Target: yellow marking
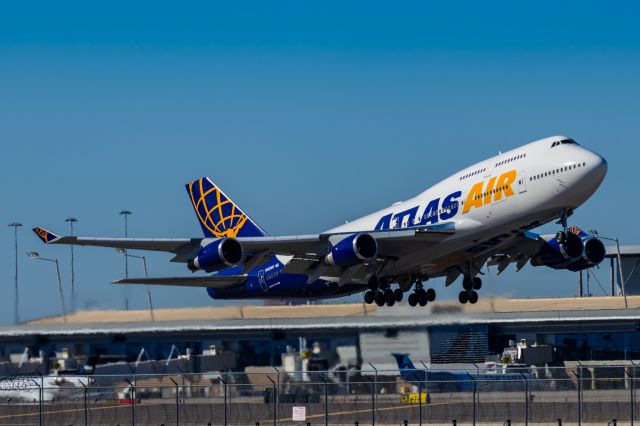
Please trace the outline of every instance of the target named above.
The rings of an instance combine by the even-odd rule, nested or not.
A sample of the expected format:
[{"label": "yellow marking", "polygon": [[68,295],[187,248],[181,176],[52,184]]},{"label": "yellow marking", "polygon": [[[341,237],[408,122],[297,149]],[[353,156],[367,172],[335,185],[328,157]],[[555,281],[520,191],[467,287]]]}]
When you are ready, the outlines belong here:
[{"label": "yellow marking", "polygon": [[492,191],[494,188],[495,182],[497,177],[493,176],[488,182],[487,187],[485,191],[484,202],[483,200],[484,205],[487,205],[491,203],[492,199]]},{"label": "yellow marking", "polygon": [[514,192],[510,185],[516,180],[516,170],[511,170],[500,175],[497,185],[498,189],[494,197],[494,201],[498,201],[502,198],[502,194],[504,191],[505,198],[509,197],[514,195]]},{"label": "yellow marking", "polygon": [[[59,414],[75,412],[80,412],[84,411],[84,408],[75,408],[73,409],[63,409],[57,410],[43,411],[43,416],[54,414]],[[39,416],[39,411],[34,413],[24,413],[4,415],[0,416],[0,419],[6,419],[18,417],[28,417]],[[110,405],[102,407],[89,407],[87,411],[103,410],[107,409],[120,408],[129,408],[130,410],[130,405],[121,405]],[[34,408],[38,408],[35,405]]]},{"label": "yellow marking", "polygon": [[464,204],[463,213],[469,212],[473,207],[478,208],[483,206],[482,199],[482,195],[484,183],[485,182],[481,181],[473,185],[470,191]]}]

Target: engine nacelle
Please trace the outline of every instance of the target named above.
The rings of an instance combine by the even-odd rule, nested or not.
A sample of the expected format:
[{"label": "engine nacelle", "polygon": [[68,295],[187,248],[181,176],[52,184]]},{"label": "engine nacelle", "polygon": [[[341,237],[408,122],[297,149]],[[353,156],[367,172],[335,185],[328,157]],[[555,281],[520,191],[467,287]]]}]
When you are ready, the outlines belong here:
[{"label": "engine nacelle", "polygon": [[577,235],[570,232],[565,234],[559,232],[556,236],[550,237],[539,252],[531,260],[532,266],[540,266],[542,265],[558,269],[562,269],[582,257],[584,250],[583,240]]},{"label": "engine nacelle", "polygon": [[372,259],[376,257],[378,252],[378,246],[374,237],[366,233],[354,234],[345,238],[334,245],[331,251],[324,259],[327,264],[346,268]]},{"label": "engine nacelle", "polygon": [[587,233],[576,227],[570,229],[572,231],[565,234],[560,232],[553,238],[546,238],[547,242],[542,248],[538,254],[531,259],[531,265],[536,266],[543,265],[557,269],[566,269],[574,272],[586,269],[600,264],[604,259],[606,255],[606,251],[603,243],[597,238]]},{"label": "engine nacelle", "polygon": [[242,261],[243,255],[243,250],[241,244],[236,240],[232,238],[223,238],[214,241],[200,249],[197,256],[188,262],[187,266],[192,271],[203,270],[209,272],[238,264]]},{"label": "engine nacelle", "polygon": [[582,270],[598,265],[605,259],[606,253],[605,247],[601,240],[595,237],[588,236],[583,238],[583,243],[584,249],[581,258],[567,266],[566,269],[576,272]]}]

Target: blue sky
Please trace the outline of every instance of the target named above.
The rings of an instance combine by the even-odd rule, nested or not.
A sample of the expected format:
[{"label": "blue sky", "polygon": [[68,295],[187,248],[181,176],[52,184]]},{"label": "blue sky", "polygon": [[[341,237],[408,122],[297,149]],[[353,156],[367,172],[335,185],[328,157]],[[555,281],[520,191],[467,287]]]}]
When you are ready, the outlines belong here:
[{"label": "blue sky", "polygon": [[[207,2],[105,2],[3,2],[0,6],[0,136],[2,143],[2,221],[22,221],[19,257],[22,319],[54,314],[59,310],[52,265],[27,259],[23,252],[32,249],[61,260],[65,292],[69,287],[69,248],[41,246],[27,228],[39,224],[60,232],[67,230],[64,220],[69,214],[78,218],[77,233],[107,237],[124,233],[120,209],[131,209],[130,234],[136,236],[200,236],[200,230],[185,194],[183,183],[207,174],[271,234],[314,233],[409,197],[466,165],[501,151],[549,135],[566,134],[608,158],[610,171],[600,191],[573,216],[573,223],[621,238],[623,243],[640,243],[635,214],[640,206],[636,193],[640,94],[640,8],[636,3],[548,2],[407,2],[394,4],[379,2],[245,2],[230,4]],[[78,306],[117,308],[128,295],[134,308],[146,306],[144,289],[114,287],[108,282],[123,276],[123,259],[110,249],[80,248],[76,252]],[[577,278],[574,274],[527,267],[523,272],[488,278],[485,292],[525,297],[575,295]],[[13,319],[13,242],[11,229],[6,226],[1,266],[0,322]],[[200,289],[153,288],[157,306],[216,305]],[[183,265],[168,264],[169,255],[148,255],[151,275],[186,275]],[[142,274],[142,266],[131,259],[131,274]],[[454,297],[457,290],[440,291],[441,296]],[[607,288],[606,269],[597,274]]]}]

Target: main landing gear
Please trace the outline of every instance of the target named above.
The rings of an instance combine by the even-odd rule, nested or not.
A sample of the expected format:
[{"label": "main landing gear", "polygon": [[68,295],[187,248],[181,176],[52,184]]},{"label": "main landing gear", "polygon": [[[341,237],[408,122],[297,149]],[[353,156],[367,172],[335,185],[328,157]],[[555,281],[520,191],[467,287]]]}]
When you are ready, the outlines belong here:
[{"label": "main landing gear", "polygon": [[482,281],[479,277],[475,277],[471,278],[466,275],[463,280],[463,288],[464,290],[459,293],[459,301],[462,305],[468,303],[473,304],[477,303],[478,299],[478,294],[476,290],[480,290],[482,286]]},{"label": "main landing gear", "polygon": [[[385,277],[379,278],[375,275],[370,278],[368,284],[369,290],[365,292],[364,297],[365,303],[370,304],[375,303],[379,306],[393,306],[398,302],[402,301],[404,292],[402,288],[391,289],[389,280]],[[435,301],[436,293],[434,289],[424,289],[422,283],[424,277],[415,277],[415,291],[409,295],[408,300],[409,305],[413,307],[417,305],[424,306],[429,302]],[[411,284],[411,281],[406,282]]]},{"label": "main landing gear", "polygon": [[370,278],[368,285],[369,289],[365,294],[364,299],[365,303],[370,304],[375,303],[379,306],[393,306],[396,302],[400,302],[403,298],[403,293],[401,289],[391,289],[389,281],[385,277],[378,279],[375,275]]},{"label": "main landing gear", "polygon": [[413,307],[419,305],[423,307],[427,305],[428,302],[433,302],[436,297],[436,293],[434,289],[430,288],[426,290],[423,287],[422,281],[419,279],[417,279],[414,288],[414,292],[408,296],[408,301],[409,305]]}]

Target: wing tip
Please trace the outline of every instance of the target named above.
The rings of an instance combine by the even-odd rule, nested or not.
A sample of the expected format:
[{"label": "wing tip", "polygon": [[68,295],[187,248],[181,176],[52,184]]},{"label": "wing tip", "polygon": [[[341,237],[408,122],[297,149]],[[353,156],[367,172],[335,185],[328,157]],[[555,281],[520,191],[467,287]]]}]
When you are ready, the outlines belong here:
[{"label": "wing tip", "polygon": [[33,231],[40,240],[46,244],[52,243],[60,239],[61,237],[41,227],[36,227],[32,229]]}]

